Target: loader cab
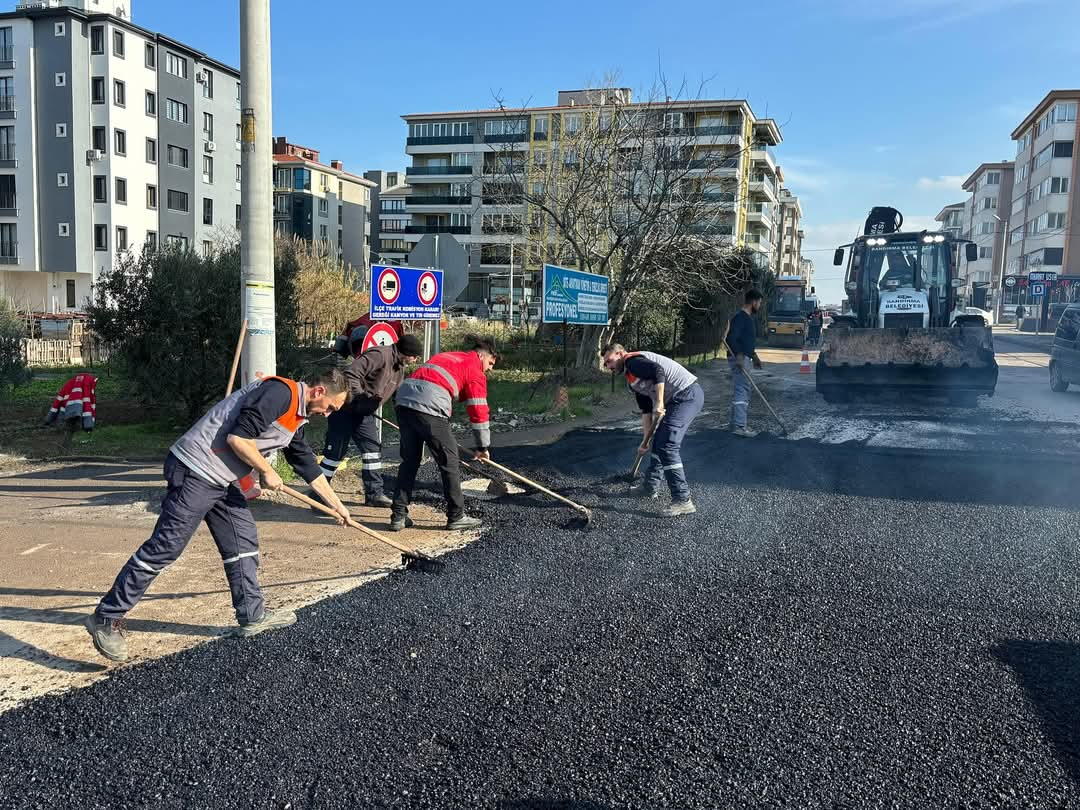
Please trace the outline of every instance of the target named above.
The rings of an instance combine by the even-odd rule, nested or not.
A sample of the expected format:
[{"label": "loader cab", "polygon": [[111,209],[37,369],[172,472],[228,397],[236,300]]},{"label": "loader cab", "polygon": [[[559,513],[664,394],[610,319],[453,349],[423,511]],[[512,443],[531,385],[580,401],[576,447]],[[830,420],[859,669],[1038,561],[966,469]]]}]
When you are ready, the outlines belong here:
[{"label": "loader cab", "polygon": [[[911,232],[858,237],[850,246],[845,284],[850,303],[851,326],[878,328],[919,328],[948,326],[949,315],[955,307],[956,289],[960,283],[955,274],[954,242],[943,234],[927,232]],[[843,263],[844,247],[840,247],[833,258]]]}]

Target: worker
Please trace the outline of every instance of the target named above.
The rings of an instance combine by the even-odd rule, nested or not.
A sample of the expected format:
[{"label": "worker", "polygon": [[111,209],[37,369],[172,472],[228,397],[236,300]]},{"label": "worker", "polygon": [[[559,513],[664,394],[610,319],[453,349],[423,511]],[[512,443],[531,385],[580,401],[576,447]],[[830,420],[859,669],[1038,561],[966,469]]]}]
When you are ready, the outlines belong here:
[{"label": "worker", "polygon": [[487,400],[487,374],[496,364],[498,357],[494,342],[489,338],[469,336],[466,341],[467,351],[438,353],[418,368],[399,388],[395,399],[400,435],[401,462],[393,504],[390,527],[392,531],[399,531],[412,525],[408,512],[424,445],[429,448],[441,474],[443,490],[447,504],[448,530],[466,530],[478,528],[482,521],[465,514],[460,475],[458,448],[449,424],[454,400],[463,401],[474,434],[476,459],[490,459],[490,412]]},{"label": "worker", "polygon": [[96,392],[97,378],[87,373],[80,373],[66,381],[51,404],[50,410],[46,417],[45,424],[50,425],[58,421],[65,426],[68,438],[79,426],[88,433],[94,429],[96,422]]},{"label": "worker", "polygon": [[747,425],[751,389],[747,366],[747,359],[752,360],[754,368],[760,369],[762,364],[755,350],[756,322],[755,317],[759,311],[762,303],[762,294],[755,289],[751,289],[745,295],[743,305],[731,320],[726,339],[729,353],[728,362],[733,381],[733,392],[731,416],[731,430],[737,436],[751,438],[757,435],[757,432]]},{"label": "worker", "polygon": [[693,514],[697,510],[692,501],[681,455],[681,445],[692,421],[701,412],[704,402],[703,390],[692,373],[670,358],[647,351],[629,352],[620,344],[614,342],[603,349],[604,366],[614,372],[623,374],[641,409],[643,438],[639,454],[651,453],[651,462],[643,483],[632,488],[632,493],[650,498],[657,498],[662,480],[666,477],[671,495],[671,503],[663,513],[669,517]]},{"label": "worker", "polygon": [[384,491],[380,433],[376,413],[393,395],[404,380],[406,365],[417,362],[423,351],[420,341],[414,335],[403,335],[397,343],[386,346],[375,346],[357,355],[344,372],[350,396],[348,406],[330,415],[320,468],[327,482],[331,480],[346,455],[350,442],[354,441],[361,454],[361,474],[365,506],[388,508],[393,503]]},{"label": "worker", "polygon": [[257,577],[259,550],[257,530],[247,503],[261,492],[253,476],[257,471],[266,490],[279,490],[284,484],[265,456],[282,449],[285,459],[337,513],[342,524],[351,517],[322,475],[314,454],[304,438],[304,426],[312,415],[330,415],[347,402],[346,382],[340,370],[319,374],[305,383],[279,377],[266,377],[255,381],[215,405],[172,445],[163,468],[168,489],[153,534],[127,561],[111,587],[85,622],[97,651],[113,662],[127,659],[127,642],[120,621],[134,608],[157,576],[180,556],[201,521],[205,521],[221,555],[239,628],[233,634],[246,637],[296,622],[293,611],[266,609]]},{"label": "worker", "polygon": [[1022,305],[1018,305],[1015,310],[1016,322],[1016,329],[1019,331],[1021,328],[1023,320],[1025,316],[1025,310]]}]

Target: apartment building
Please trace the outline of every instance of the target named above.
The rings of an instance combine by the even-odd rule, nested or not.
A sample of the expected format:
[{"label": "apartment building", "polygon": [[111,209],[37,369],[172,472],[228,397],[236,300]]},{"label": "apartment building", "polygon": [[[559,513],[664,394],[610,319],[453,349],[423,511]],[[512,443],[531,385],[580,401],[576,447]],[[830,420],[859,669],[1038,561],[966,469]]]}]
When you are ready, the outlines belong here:
[{"label": "apartment building", "polygon": [[1004,252],[1007,227],[1008,208],[1012,198],[1014,164],[1010,161],[982,164],[964,181],[963,188],[970,196],[964,207],[963,236],[978,244],[979,257],[976,262],[967,262],[962,253],[959,268],[971,305],[984,308],[996,305],[1000,299],[1000,287],[1004,261]]},{"label": "apartment building", "polygon": [[344,263],[358,269],[368,269],[371,247],[371,227],[369,215],[373,182],[363,177],[346,172],[341,161],[331,160],[328,165],[321,162],[319,151],[291,143],[284,137],[275,137],[273,143],[274,185],[274,228],[277,235],[298,237],[308,241],[325,245],[339,256]]},{"label": "apartment building", "polygon": [[[1080,242],[1071,237],[1080,231],[1080,207],[1073,187],[1080,150],[1080,135],[1077,112],[1080,104],[1080,90],[1053,90],[1046,96],[1011,134],[1017,148],[1012,195],[1007,218],[1009,230],[1006,257],[1006,278],[1025,279],[1029,271],[1044,269],[1069,277],[1080,280]],[[1014,297],[1022,285],[1006,281],[1006,298]]]},{"label": "apartment building", "polygon": [[417,239],[407,240],[407,233],[411,217],[405,204],[413,190],[407,184],[402,183],[384,190],[380,194],[378,217],[378,240],[373,263],[390,265],[407,263],[407,257],[411,246],[416,244]]},{"label": "apartment building", "polygon": [[965,201],[945,206],[934,218],[939,224],[939,229],[953,238],[958,239],[964,238],[965,214]]},{"label": "apartment building", "polygon": [[[781,188],[779,195],[779,221],[777,259],[778,274],[784,276],[802,276],[802,245],[804,237],[802,226],[803,211],[799,200],[788,188]],[[803,279],[809,284],[809,278]]]},{"label": "apartment building", "polygon": [[130,0],[41,0],[19,4],[15,11],[0,14],[0,292],[22,308],[41,310],[76,310],[92,297],[94,281],[109,270],[120,253],[166,242],[208,251],[223,231],[237,228],[240,200],[240,88],[238,71],[188,46],[132,23]]},{"label": "apartment building", "polygon": [[[525,298],[540,285],[541,262],[527,246],[527,226],[534,218],[524,205],[506,205],[505,195],[484,194],[497,179],[501,159],[536,165],[556,145],[562,132],[573,132],[584,114],[617,104],[622,115],[650,106],[634,103],[628,88],[605,91],[559,91],[556,105],[527,108],[509,113],[503,108],[404,115],[408,130],[406,153],[413,159],[405,174],[409,194],[392,196],[391,205],[403,204],[407,218],[399,218],[400,211],[386,209],[387,195],[382,195],[380,235],[381,253],[397,256],[401,250],[387,250],[412,244],[428,233],[450,233],[464,245],[470,256],[470,284],[459,301],[472,304],[491,304],[504,288],[513,262],[516,300]],[[716,213],[708,232],[723,243],[752,247],[766,266],[776,267],[779,185],[783,175],[772,149],[783,141],[775,121],[757,118],[745,100],[704,100],[665,103],[664,130],[692,136],[694,157],[726,156],[723,161],[700,161],[711,166],[701,172],[701,188],[715,199]],[[387,226],[404,228],[403,232],[387,232]]]},{"label": "apartment building", "polygon": [[382,194],[388,190],[404,184],[404,171],[370,170],[364,172],[364,178],[373,183],[370,193],[369,220],[369,230],[372,235],[369,259],[371,264],[377,264],[379,260],[379,237],[381,221],[380,212]]}]

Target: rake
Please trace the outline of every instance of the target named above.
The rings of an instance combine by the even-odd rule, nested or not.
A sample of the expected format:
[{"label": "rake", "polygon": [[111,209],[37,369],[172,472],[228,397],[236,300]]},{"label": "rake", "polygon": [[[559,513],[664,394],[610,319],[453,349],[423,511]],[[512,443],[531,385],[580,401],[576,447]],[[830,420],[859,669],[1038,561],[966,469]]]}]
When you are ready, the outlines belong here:
[{"label": "rake", "polygon": [[592,523],[592,514],[588,508],[544,487],[538,483],[489,459],[482,459],[473,455],[474,460],[498,470],[509,477],[529,486],[542,493],[571,507],[579,514],[579,519],[583,522],[577,527],[586,528]]},{"label": "rake", "polygon": [[[403,564],[406,569],[432,573],[441,573],[445,567],[445,563],[415,550],[400,544],[364,526],[350,518],[346,523],[349,527],[360,531],[372,538],[400,552]],[[281,491],[293,498],[315,509],[335,518],[340,518],[337,512],[331,508],[287,486],[282,486]]]},{"label": "rake", "polygon": [[[785,425],[755,382],[752,375],[740,365],[736,364],[737,372],[744,374],[754,390],[760,398],[780,427],[782,432],[781,435],[785,436],[789,434],[786,425]],[[725,337],[724,342],[730,357],[735,357],[735,352],[732,350]]]}]

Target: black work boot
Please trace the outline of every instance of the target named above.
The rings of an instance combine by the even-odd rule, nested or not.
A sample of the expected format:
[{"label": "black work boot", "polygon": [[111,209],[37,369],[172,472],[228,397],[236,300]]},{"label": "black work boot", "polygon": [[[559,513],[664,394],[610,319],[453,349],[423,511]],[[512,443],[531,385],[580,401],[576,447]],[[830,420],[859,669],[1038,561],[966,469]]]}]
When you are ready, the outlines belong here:
[{"label": "black work boot", "polygon": [[392,499],[383,493],[379,493],[371,496],[366,496],[365,501],[365,505],[369,507],[386,508],[390,508],[393,503]]},{"label": "black work boot", "polygon": [[476,529],[482,527],[482,520],[464,514],[455,518],[449,519],[446,529],[450,531],[460,531]]},{"label": "black work boot", "polygon": [[94,646],[99,653],[108,659],[115,662],[125,662],[128,656],[127,644],[121,620],[113,620],[100,618],[95,611],[83,621],[92,638]]},{"label": "black work boot", "polygon": [[234,635],[240,637],[251,637],[266,631],[286,627],[294,624],[297,620],[296,613],[290,610],[282,609],[271,610],[266,609],[259,619],[240,626],[234,630]]},{"label": "black work boot", "polygon": [[390,531],[397,532],[407,528],[412,528],[414,524],[411,518],[406,514],[404,515],[393,515],[390,524]]},{"label": "black work boot", "polygon": [[628,493],[633,497],[638,497],[648,499],[655,499],[659,498],[659,489],[645,482],[640,482],[631,486]]}]

